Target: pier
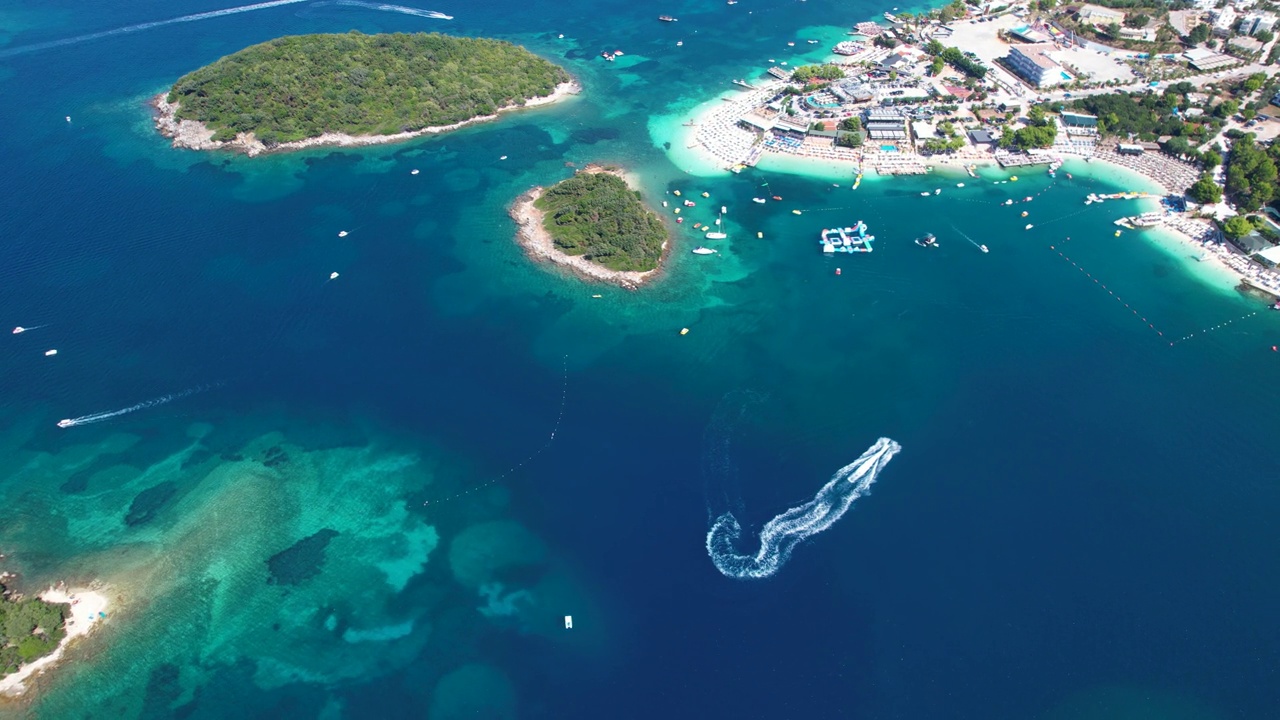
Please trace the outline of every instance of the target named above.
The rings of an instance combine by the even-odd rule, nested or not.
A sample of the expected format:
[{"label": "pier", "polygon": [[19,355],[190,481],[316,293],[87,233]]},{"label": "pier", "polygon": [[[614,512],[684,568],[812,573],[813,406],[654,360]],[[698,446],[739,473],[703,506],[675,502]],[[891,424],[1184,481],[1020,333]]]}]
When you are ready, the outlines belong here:
[{"label": "pier", "polygon": [[995,158],[999,165],[1004,169],[1023,167],[1029,167],[1041,165],[1049,165],[1053,163],[1053,159],[1049,157],[1018,154],[997,154]]}]

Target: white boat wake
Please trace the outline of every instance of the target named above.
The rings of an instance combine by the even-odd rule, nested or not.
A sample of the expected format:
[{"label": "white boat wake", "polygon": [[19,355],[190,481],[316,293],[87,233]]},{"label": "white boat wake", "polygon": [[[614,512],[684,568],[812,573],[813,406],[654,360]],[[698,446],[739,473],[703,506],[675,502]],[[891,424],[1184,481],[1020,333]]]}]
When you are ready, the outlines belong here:
[{"label": "white boat wake", "polygon": [[374,10],[398,13],[434,19],[450,20],[454,17],[440,12],[384,3],[365,2],[361,0],[336,0],[335,4],[341,6],[359,7]]},{"label": "white boat wake", "polygon": [[743,579],[758,579],[772,576],[786,563],[795,547],[804,540],[829,528],[846,513],[855,500],[868,492],[881,470],[901,448],[897,443],[887,438],[881,438],[855,462],[838,470],[829,482],[821,488],[811,501],[786,511],[767,522],[759,532],[760,548],[754,555],[739,554],[734,547],[742,534],[742,528],[732,512],[725,512],[715,519],[706,538],[707,550],[716,568],[725,576]]},{"label": "white boat wake", "polygon": [[122,409],[107,412],[95,413],[75,418],[60,420],[56,425],[61,428],[65,428],[96,423],[141,410],[166,404],[175,400],[181,399],[206,390],[209,386],[201,386],[153,399]]},{"label": "white boat wake", "polygon": [[112,36],[142,31],[173,24],[192,22],[305,2],[310,0],[270,0],[265,2],[187,15],[169,19],[149,22],[53,41],[17,47],[0,51],[0,58],[75,44]]}]

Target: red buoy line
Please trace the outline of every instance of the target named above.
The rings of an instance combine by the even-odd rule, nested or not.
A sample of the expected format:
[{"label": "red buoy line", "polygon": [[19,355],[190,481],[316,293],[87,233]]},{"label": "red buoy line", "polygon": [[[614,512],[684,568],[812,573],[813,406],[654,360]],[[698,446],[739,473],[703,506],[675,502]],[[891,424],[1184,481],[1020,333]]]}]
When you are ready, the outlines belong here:
[{"label": "red buoy line", "polygon": [[[1164,333],[1145,317],[1113,291],[1054,245],[1048,247],[1077,269],[1099,287],[1120,303],[1151,330],[1161,337],[1165,337]],[[1238,317],[1192,332],[1168,343],[1170,347],[1198,336],[1207,334],[1255,316],[1261,314],[1262,310],[1256,310]],[[1069,242],[1072,238],[1068,237],[1062,243]]]},{"label": "red buoy line", "polygon": [[439,504],[461,498],[492,486],[506,479],[533,461],[549,449],[554,442],[564,416],[567,399],[567,354],[562,361],[563,383],[558,414],[548,439],[545,443],[530,455],[514,465],[499,475],[488,480],[452,494],[422,502],[423,506],[427,506],[431,503]]},{"label": "red buoy line", "polygon": [[[1089,279],[1132,313],[1132,315],[1144,323],[1151,330],[1161,337],[1164,337],[1164,333],[1155,327],[1153,323],[1139,313],[1137,309],[1133,307],[1084,268],[1068,256],[1054,245],[1049,245],[1050,249],[1054,251],[1067,262],[1078,270]],[[1067,237],[1064,244],[1072,239]]]}]

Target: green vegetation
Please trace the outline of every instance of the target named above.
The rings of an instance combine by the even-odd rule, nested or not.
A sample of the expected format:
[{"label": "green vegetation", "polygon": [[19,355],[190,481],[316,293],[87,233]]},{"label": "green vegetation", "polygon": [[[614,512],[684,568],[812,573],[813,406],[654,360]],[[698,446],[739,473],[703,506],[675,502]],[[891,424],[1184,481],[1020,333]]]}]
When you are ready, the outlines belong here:
[{"label": "green vegetation", "polygon": [[1162,136],[1170,136],[1163,144],[1164,150],[1172,155],[1204,160],[1196,148],[1214,136],[1223,124],[1221,118],[1217,117],[1218,108],[1203,108],[1205,112],[1203,116],[1184,120],[1186,110],[1193,106],[1186,97],[1196,89],[1190,83],[1180,82],[1169,87],[1162,92],[1101,94],[1075,100],[1071,107],[1098,116],[1098,132],[1103,136],[1134,137],[1143,141],[1155,141]]},{"label": "green vegetation", "polygon": [[178,118],[200,121],[216,131],[214,140],[229,140],[242,132],[253,132],[266,146],[337,132],[358,135],[385,135],[454,123],[489,114],[505,106],[548,95],[570,76],[561,68],[508,42],[479,38],[459,38],[432,33],[365,35],[354,31],[346,34],[321,34],[284,37],[241,50],[178,79],[167,98],[180,103]]},{"label": "green vegetation", "polygon": [[1233,142],[1227,161],[1225,191],[1226,196],[1243,212],[1251,212],[1270,202],[1277,197],[1277,174],[1276,155],[1280,153],[1280,147],[1273,146],[1269,150],[1256,144],[1251,134],[1247,134]]},{"label": "green vegetation", "polygon": [[1210,38],[1211,32],[1211,26],[1207,23],[1200,23],[1191,29],[1186,37],[1186,42],[1192,46],[1199,45],[1205,42]]},{"label": "green vegetation", "polygon": [[854,148],[862,146],[864,142],[861,132],[855,131],[849,132],[842,132],[837,135],[835,142],[835,146]]},{"label": "green vegetation", "polygon": [[843,131],[855,132],[861,130],[861,121],[859,117],[855,116],[851,116],[840,121],[839,125],[839,129]]},{"label": "green vegetation", "polygon": [[924,46],[925,52],[935,57],[931,70],[940,71],[939,60],[954,67],[972,78],[980,80],[984,77],[988,68],[980,62],[964,54],[958,47],[945,47],[934,39]]},{"label": "green vegetation", "polygon": [[14,672],[22,665],[46,655],[53,651],[65,636],[64,619],[69,611],[70,605],[47,603],[35,597],[16,602],[0,597],[0,677]]},{"label": "green vegetation", "polygon": [[1028,125],[1015,131],[1006,125],[1003,129],[998,145],[1003,148],[1015,148],[1023,151],[1033,148],[1046,148],[1052,146],[1056,138],[1057,126],[1039,105],[1031,107],[1028,113]]},{"label": "green vegetation", "polygon": [[812,80],[833,80],[845,77],[844,72],[841,68],[835,65],[824,64],[822,65],[807,65],[796,68],[792,75],[792,81],[799,82],[808,82]]},{"label": "green vegetation", "polygon": [[967,143],[962,134],[957,130],[952,122],[942,121],[936,126],[940,137],[927,139],[922,147],[929,153],[940,153],[951,152],[963,149]]},{"label": "green vegetation", "polygon": [[1238,215],[1229,218],[1223,223],[1222,230],[1227,237],[1233,239],[1238,239],[1252,232],[1255,228],[1254,224],[1246,217]]},{"label": "green vegetation", "polygon": [[1193,201],[1203,204],[1214,204],[1220,202],[1222,198],[1222,190],[1214,181],[1211,173],[1206,172],[1188,189],[1187,194]]},{"label": "green vegetation", "polygon": [[620,271],[647,271],[657,268],[668,233],[660,219],[641,202],[640,194],[629,189],[621,178],[607,173],[580,173],[547,189],[534,205],[545,213],[544,226],[559,249],[570,255],[579,255],[610,269]]}]

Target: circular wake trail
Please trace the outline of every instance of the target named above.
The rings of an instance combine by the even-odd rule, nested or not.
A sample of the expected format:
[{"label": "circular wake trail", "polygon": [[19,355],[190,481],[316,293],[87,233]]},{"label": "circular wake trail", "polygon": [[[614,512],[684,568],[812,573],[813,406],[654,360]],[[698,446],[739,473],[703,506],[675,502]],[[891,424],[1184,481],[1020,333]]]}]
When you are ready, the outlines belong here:
[{"label": "circular wake trail", "polygon": [[811,501],[783,512],[766,523],[759,534],[760,548],[754,555],[739,554],[735,547],[742,534],[741,524],[731,512],[726,512],[714,520],[706,539],[707,550],[716,568],[727,577],[745,579],[758,579],[772,576],[787,562],[793,549],[802,541],[829,528],[846,513],[855,500],[868,492],[881,470],[901,448],[891,439],[881,438],[854,462],[838,470],[829,482],[820,489]]}]

